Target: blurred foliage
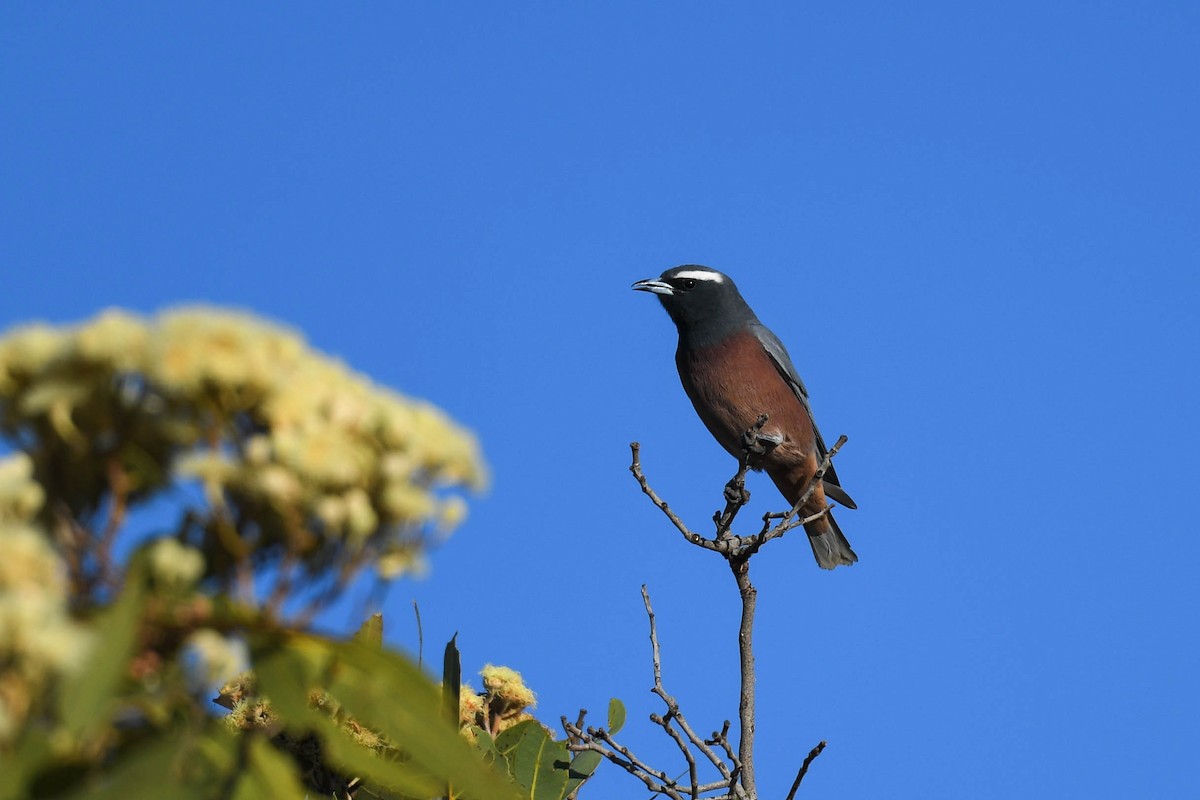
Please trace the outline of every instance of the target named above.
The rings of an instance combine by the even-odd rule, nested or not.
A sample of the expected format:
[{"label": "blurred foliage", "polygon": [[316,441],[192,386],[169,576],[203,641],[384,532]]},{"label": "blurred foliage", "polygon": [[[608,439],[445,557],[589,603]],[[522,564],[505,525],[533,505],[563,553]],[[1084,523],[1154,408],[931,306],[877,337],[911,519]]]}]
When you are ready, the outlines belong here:
[{"label": "blurred foliage", "polygon": [[[530,717],[534,696],[513,670],[489,666],[483,672],[483,695],[461,685],[457,646],[448,645],[442,690],[408,659],[383,648],[382,617],[372,617],[350,641],[306,633],[307,621],[361,574],[385,581],[421,568],[428,549],[461,522],[466,510],[460,491],[483,486],[486,472],[473,437],[431,405],[401,397],[307,347],[299,335],[244,314],[188,307],[147,319],[113,309],[77,326],[28,325],[0,336],[0,432],[10,451],[0,458],[0,760],[0,798],[291,798],[566,798],[594,769]],[[174,518],[163,531],[134,530],[139,519]],[[136,515],[151,500],[158,500],[153,515]]]}]

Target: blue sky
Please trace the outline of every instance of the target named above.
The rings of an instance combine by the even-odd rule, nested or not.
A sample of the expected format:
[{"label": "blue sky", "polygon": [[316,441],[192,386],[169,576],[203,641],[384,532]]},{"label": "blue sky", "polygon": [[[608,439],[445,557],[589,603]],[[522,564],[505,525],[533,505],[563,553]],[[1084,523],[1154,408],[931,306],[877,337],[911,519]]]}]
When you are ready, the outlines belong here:
[{"label": "blue sky", "polygon": [[[235,304],[302,328],[312,342],[381,382],[436,402],[479,433],[495,479],[464,528],[434,556],[432,576],[393,588],[386,609],[393,643],[415,648],[411,600],[420,602],[428,650],[457,631],[469,671],[493,660],[523,671],[549,721],[587,706],[598,723],[611,694],[630,705],[627,744],[668,767],[676,763],[644,716],[655,710],[639,584],[648,583],[658,612],[667,685],[705,731],[736,715],[736,590],[722,562],[686,545],[642,496],[626,471],[629,441],[639,439],[653,484],[697,528],[706,525],[733,465],[696,419],[673,371],[674,330],[656,302],[628,286],[678,263],[706,263],[732,274],[759,315],[784,340],[808,385],[825,438],[850,437],[837,468],[861,510],[838,515],[861,560],[854,568],[820,572],[802,538],[787,537],[758,556],[759,788],[782,798],[804,753],[822,737],[831,743],[809,773],[802,797],[1196,797],[1195,748],[1200,741],[1200,537],[1195,521],[1200,281],[1200,7],[1192,3],[940,3],[620,4],[292,4],[3,4],[0,26],[0,328],[25,319],[77,320],[113,303],[147,311],[190,300]],[[626,776],[610,770],[590,797],[642,796]],[[773,487],[759,475],[748,517],[781,507]]]}]

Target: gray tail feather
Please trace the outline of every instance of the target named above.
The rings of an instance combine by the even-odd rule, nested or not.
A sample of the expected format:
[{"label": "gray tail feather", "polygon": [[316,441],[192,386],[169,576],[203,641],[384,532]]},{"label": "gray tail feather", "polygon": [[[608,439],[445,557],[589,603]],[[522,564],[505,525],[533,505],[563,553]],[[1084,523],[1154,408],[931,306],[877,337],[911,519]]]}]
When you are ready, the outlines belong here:
[{"label": "gray tail feather", "polygon": [[822,568],[831,570],[838,566],[856,563],[858,558],[838,526],[831,513],[827,512],[823,517],[804,526],[817,563]]}]

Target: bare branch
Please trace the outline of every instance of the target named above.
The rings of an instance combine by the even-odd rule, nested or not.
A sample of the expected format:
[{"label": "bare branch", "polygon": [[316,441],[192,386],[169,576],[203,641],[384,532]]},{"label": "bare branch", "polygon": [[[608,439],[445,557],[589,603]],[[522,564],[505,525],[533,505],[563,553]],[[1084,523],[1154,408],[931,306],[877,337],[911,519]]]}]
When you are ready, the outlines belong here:
[{"label": "bare branch", "polygon": [[668,518],[689,543],[712,550],[718,549],[715,543],[690,530],[659,496],[650,485],[642,470],[640,462],[640,445],[637,441],[630,444],[632,456],[630,471],[638,482],[642,490],[651,500]]},{"label": "bare branch", "polygon": [[733,522],[740,509],[749,502],[750,494],[745,488],[745,477],[750,467],[750,455],[755,454],[765,454],[767,448],[759,435],[769,418],[767,414],[762,414],[751,428],[742,434],[743,449],[739,462],[739,470],[727,484],[724,493],[726,504],[724,511],[715,516],[716,530],[714,538],[719,541],[724,540],[728,535]]},{"label": "bare branch", "polygon": [[[568,744],[568,750],[578,752],[590,750],[598,753],[607,760],[625,770],[643,782],[651,792],[665,794],[673,800],[685,800],[684,796],[671,780],[662,771],[654,770],[633,757],[628,749],[616,744],[605,731],[591,727],[584,730],[567,721],[564,716],[562,721],[569,736],[580,741],[576,744]],[[608,748],[599,742],[606,742]]]},{"label": "bare branch", "polygon": [[724,751],[726,756],[733,764],[737,765],[737,758],[728,739],[728,734],[731,722],[729,720],[725,720],[721,731],[715,731],[710,739],[706,741],[707,744],[720,746]]},{"label": "bare branch", "polygon": [[[750,538],[748,546],[751,552],[755,552],[768,541],[780,537],[788,531],[819,518],[829,512],[833,505],[827,505],[822,511],[799,520],[795,519],[801,508],[808,503],[819,484],[830,467],[833,459],[849,438],[842,434],[822,460],[805,491],[788,512],[781,515],[777,514],[764,515],[763,531]],[[772,528],[768,529],[770,519],[781,520]]]},{"label": "bare branch", "polygon": [[698,736],[687,722],[676,699],[665,690],[661,675],[661,660],[654,613],[646,586],[644,584],[641,590],[649,621],[654,677],[654,686],[652,690],[667,705],[668,713],[667,717],[675,719],[688,740],[717,768],[723,778],[729,779],[733,773],[723,760],[702,737]]},{"label": "bare branch", "polygon": [[741,785],[753,795],[755,791],[754,751],[755,726],[756,722],[755,697],[756,682],[752,640],[757,591],[751,583],[749,573],[749,556],[742,559],[731,560],[730,565],[736,580],[742,604],[742,611],[738,636],[741,687],[739,705],[739,719],[740,729],[738,755],[741,768]]},{"label": "bare branch", "polygon": [[101,534],[96,553],[99,573],[98,584],[115,590],[116,580],[112,558],[112,547],[127,515],[131,481],[118,456],[114,454],[107,458],[105,464],[106,478],[111,496],[108,518]]},{"label": "bare branch", "polygon": [[812,749],[804,760],[785,800],[794,800],[795,795],[811,764],[815,759],[825,749],[827,742],[823,739]]}]

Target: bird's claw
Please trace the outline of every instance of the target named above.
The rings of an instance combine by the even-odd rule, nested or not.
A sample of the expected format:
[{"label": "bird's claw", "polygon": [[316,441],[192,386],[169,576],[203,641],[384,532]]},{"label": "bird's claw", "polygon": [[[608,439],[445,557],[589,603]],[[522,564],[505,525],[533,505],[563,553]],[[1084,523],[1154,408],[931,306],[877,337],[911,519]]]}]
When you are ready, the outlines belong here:
[{"label": "bird's claw", "polygon": [[745,488],[743,480],[733,479],[728,482],[724,489],[724,497],[728,503],[735,505],[744,505],[749,502],[750,494]]},{"label": "bird's claw", "polygon": [[742,444],[744,451],[750,456],[766,456],[783,441],[783,437],[777,434],[764,434],[754,431],[748,431],[743,434]]}]

